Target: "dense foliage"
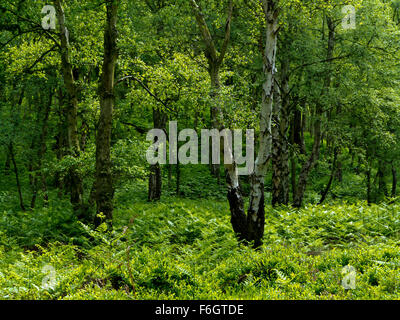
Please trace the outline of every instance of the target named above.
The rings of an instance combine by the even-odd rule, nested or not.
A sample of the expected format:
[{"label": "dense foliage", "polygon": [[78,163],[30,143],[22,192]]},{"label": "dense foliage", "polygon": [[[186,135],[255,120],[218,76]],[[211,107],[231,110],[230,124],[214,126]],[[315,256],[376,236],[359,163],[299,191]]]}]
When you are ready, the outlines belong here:
[{"label": "dense foliage", "polygon": [[[0,0],[0,299],[399,299],[400,209],[397,184],[400,155],[400,100],[399,87],[400,1],[376,0],[253,0],[168,0],[86,0],[18,1]],[[191,128],[200,135],[202,129],[255,129],[255,169],[247,176],[237,175],[237,164],[149,164],[145,153],[155,141],[146,136],[153,127],[164,131],[169,148],[173,143],[169,121],[177,121],[178,129]],[[350,269],[355,271],[355,286],[350,288],[343,283]]]}]

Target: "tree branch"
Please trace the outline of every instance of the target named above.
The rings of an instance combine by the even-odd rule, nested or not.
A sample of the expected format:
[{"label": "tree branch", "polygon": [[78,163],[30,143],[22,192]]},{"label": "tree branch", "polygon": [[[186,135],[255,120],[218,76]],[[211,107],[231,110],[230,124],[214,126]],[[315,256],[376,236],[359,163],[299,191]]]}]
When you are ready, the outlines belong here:
[{"label": "tree branch", "polygon": [[206,22],[203,14],[200,7],[198,5],[195,0],[190,0],[190,3],[193,9],[194,14],[199,28],[204,42],[205,42],[206,48],[206,52],[207,58],[213,60],[211,61],[217,62],[218,60],[217,54],[214,42]]},{"label": "tree branch", "polygon": [[21,16],[16,12],[10,9],[0,6],[0,9],[4,10],[9,12],[18,18],[24,21],[29,23],[33,26],[37,27],[39,32],[39,29],[43,33],[47,35],[47,37],[53,41],[57,47],[61,48],[61,46],[58,42],[49,31],[42,28],[41,24],[34,21],[28,18]]},{"label": "tree branch", "polygon": [[346,55],[335,57],[330,58],[322,60],[309,63],[308,63],[298,66],[292,70],[291,74],[298,69],[309,66],[316,64],[330,62],[336,60],[347,58],[351,56],[351,54],[346,54]]},{"label": "tree branch", "polygon": [[130,76],[126,76],[120,79],[116,82],[116,85],[126,80],[130,79],[134,80],[140,84],[146,91],[149,95],[153,97],[156,101],[160,103],[168,110],[172,112],[174,111],[167,105],[167,103],[162,100],[147,87],[142,81],[138,79],[134,76],[132,75],[128,75]]},{"label": "tree branch", "polygon": [[33,68],[40,62],[50,53],[54,51],[55,51],[56,47],[55,44],[53,47],[42,54],[31,66],[24,70],[26,71],[24,72],[31,73]]}]

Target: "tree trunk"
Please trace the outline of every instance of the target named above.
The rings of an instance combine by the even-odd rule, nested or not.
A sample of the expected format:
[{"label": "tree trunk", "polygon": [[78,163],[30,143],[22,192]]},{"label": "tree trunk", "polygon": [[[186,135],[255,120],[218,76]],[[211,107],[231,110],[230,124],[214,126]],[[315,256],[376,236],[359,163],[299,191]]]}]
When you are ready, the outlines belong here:
[{"label": "tree trunk", "polygon": [[151,165],[150,169],[149,180],[148,201],[156,201],[160,200],[161,196],[162,187],[161,170],[160,164],[154,164],[156,165]]},{"label": "tree trunk", "polygon": [[384,161],[379,161],[378,169],[377,173],[378,181],[378,194],[379,200],[383,200],[383,198],[388,196],[388,192],[386,183],[385,174],[385,166],[383,162]]},{"label": "tree trunk", "polygon": [[168,188],[171,188],[172,182],[172,166],[171,164],[167,164],[168,172]]},{"label": "tree trunk", "polygon": [[228,189],[227,198],[229,203],[231,216],[231,224],[233,228],[235,234],[237,238],[240,242],[247,242],[247,236],[248,232],[247,223],[247,218],[245,213],[242,193],[240,188],[239,179],[236,169],[235,164],[230,165],[225,165],[226,183],[227,181]]},{"label": "tree trunk", "polygon": [[[61,0],[54,0],[57,17],[60,27],[60,32],[59,34],[61,46],[61,64],[64,83],[67,93],[67,105],[66,109],[67,117],[67,138],[69,155],[73,157],[78,158],[80,154],[80,145],[79,141],[77,120],[78,100],[77,91],[73,73],[72,65],[70,61],[69,42],[69,33],[67,27],[66,29],[64,11],[61,4]],[[70,187],[71,202],[75,212],[79,211],[83,206],[83,182],[75,165],[70,168],[68,176]],[[82,215],[82,212],[77,213]]]},{"label": "tree trunk", "polygon": [[397,189],[397,172],[392,162],[392,184],[391,197],[394,198],[396,197]]},{"label": "tree trunk", "polygon": [[11,159],[10,154],[7,149],[6,154],[6,161],[4,167],[4,175],[8,176],[10,171],[10,165]]},{"label": "tree trunk", "polygon": [[260,119],[260,144],[254,171],[250,178],[251,183],[250,196],[250,202],[247,217],[248,228],[247,241],[253,242],[253,246],[257,247],[261,246],[264,232],[265,215],[264,200],[264,179],[267,171],[268,163],[271,157],[272,137],[271,125],[272,119],[273,104],[274,82],[276,67],[276,56],[278,25],[278,17],[279,11],[277,1],[271,0],[263,0],[263,7],[265,16],[266,28],[266,40],[263,58],[263,70],[265,79],[263,84],[262,101]]},{"label": "tree trunk", "polygon": [[[101,79],[99,87],[100,103],[100,115],[97,132],[96,143],[96,194],[97,214],[102,213],[110,226],[112,225],[113,209],[113,201],[114,190],[112,178],[111,147],[112,118],[115,99],[114,93],[115,67],[118,53],[117,50],[117,18],[118,0],[107,0],[106,3],[107,12],[106,17],[106,23],[104,35],[104,56]],[[102,223],[100,219],[96,219],[96,224]]]},{"label": "tree trunk", "polygon": [[[309,174],[316,164],[318,160],[319,156],[321,141],[322,138],[321,125],[323,113],[323,108],[321,103],[317,103],[316,108],[313,132],[314,137],[314,141],[313,146],[310,157],[304,164],[300,173],[299,179],[296,192],[293,203],[294,207],[301,207],[308,180]],[[328,42],[327,57],[327,61],[331,61],[333,56],[333,52],[335,43],[335,25],[330,17],[326,17],[328,29],[329,29]],[[327,70],[325,73],[324,86],[323,90],[322,95],[326,92],[330,85],[331,81],[331,72]]]},{"label": "tree trunk", "polygon": [[320,200],[318,204],[322,204],[325,200],[328,194],[335,175],[336,169],[338,150],[337,146],[334,151],[334,159],[333,157],[331,172],[329,180],[327,185],[323,192]]},{"label": "tree trunk", "polygon": [[[262,243],[262,239],[264,231],[265,216],[264,201],[264,180],[271,154],[272,138],[271,125],[273,105],[273,94],[276,54],[276,50],[278,26],[278,12],[277,1],[271,0],[263,0],[263,4],[266,23],[266,41],[263,65],[265,79],[263,87],[263,95],[260,119],[260,140],[259,149],[254,172],[250,176],[251,189],[250,194],[250,203],[247,215],[245,214],[243,202],[236,165],[234,161],[230,164],[225,163],[226,180],[228,187],[228,199],[230,206],[232,227],[239,240],[244,240],[245,243],[252,243],[255,248],[259,247]],[[204,18],[195,1],[196,0],[190,0],[194,9],[196,18],[206,46],[206,56],[209,61],[210,71],[210,75],[214,84],[218,83],[216,75],[218,74],[212,61],[219,61],[218,67],[220,66],[225,53],[230,33],[230,21],[232,13],[232,1],[230,1],[230,13],[228,18],[224,43],[223,48],[219,57],[217,57],[214,43],[206,24]],[[214,104],[216,115],[212,118],[216,119],[215,126],[220,130],[224,129],[223,120],[223,114],[218,104]],[[223,148],[223,143],[221,143],[221,148]]]},{"label": "tree trunk", "polygon": [[[230,39],[231,31],[231,25],[233,10],[233,1],[229,0],[228,9],[228,15],[226,23],[224,39],[219,56],[217,53],[214,40],[210,32],[200,7],[196,2],[196,0],[190,0],[191,5],[205,46],[205,53],[208,63],[208,71],[210,76],[211,86],[211,91],[210,95],[212,99],[212,105],[210,108],[210,116],[212,128],[219,129],[222,121],[218,98],[220,89],[220,79],[219,72],[225,56]],[[218,184],[220,181],[220,164],[214,164],[210,161],[211,173],[218,178]],[[212,155],[210,151],[210,160],[211,160]]]},{"label": "tree trunk", "polygon": [[[293,203],[294,207],[301,207],[308,180],[309,174],[315,165],[317,160],[318,160],[321,140],[321,122],[320,118],[315,120],[314,131],[314,141],[313,148],[311,154],[309,158],[303,166],[299,176],[299,178]],[[319,116],[323,115],[320,112]]]},{"label": "tree trunk", "polygon": [[[291,146],[297,146],[300,154],[306,154],[304,139],[304,133],[303,135],[305,124],[306,126],[305,119],[305,114],[300,111],[296,106],[292,112],[290,123],[290,133],[289,131]],[[292,201],[294,204],[294,200],[297,193],[297,172],[296,149],[292,148],[290,156],[290,181],[292,192]]]},{"label": "tree trunk", "polygon": [[372,203],[371,192],[371,170],[372,169],[368,168],[366,174],[367,191],[367,203],[370,205]]},{"label": "tree trunk", "polygon": [[338,160],[337,159],[336,168],[336,178],[338,182],[342,182],[343,181],[343,177],[342,162]]},{"label": "tree trunk", "polygon": [[[65,124],[65,120],[64,103],[64,97],[61,89],[57,89],[58,93],[57,97],[59,106],[59,117],[58,132],[55,138],[56,140],[55,146],[53,148],[55,151],[58,162],[65,156],[65,151],[67,148],[67,143],[66,139],[67,131]],[[60,199],[65,188],[64,183],[65,185],[66,179],[59,173],[61,172],[56,172],[54,179],[54,184],[58,189],[58,196]]]},{"label": "tree trunk", "polygon": [[289,62],[286,58],[281,67],[281,91],[277,85],[275,85],[274,102],[274,108],[272,134],[273,136],[272,159],[273,170],[272,181],[272,205],[287,205],[289,200],[289,154],[287,137],[288,129],[289,101],[288,96],[289,92],[288,73]]},{"label": "tree trunk", "polygon": [[177,196],[180,196],[180,183],[181,171],[180,166],[179,159],[177,159],[177,163],[175,167],[176,167],[176,189],[175,191]]},{"label": "tree trunk", "polygon": [[[156,201],[160,200],[162,191],[162,171],[159,163],[150,166],[149,183],[148,197],[148,201]],[[158,108],[153,108],[153,118],[154,128],[159,129],[165,130],[166,128],[167,114]],[[154,142],[156,143],[157,136]]]},{"label": "tree trunk", "polygon": [[23,211],[26,211],[24,204],[23,199],[20,181],[19,179],[19,175],[18,168],[16,163],[13,145],[13,142],[10,142],[9,145],[9,151],[11,160],[13,164],[14,171],[16,179],[17,188],[19,197],[20,206]]},{"label": "tree trunk", "polygon": [[[41,182],[41,187],[43,194],[44,205],[46,205],[48,200],[46,179],[44,175],[41,171],[42,167],[42,160],[47,150],[46,141],[48,129],[48,121],[53,98],[54,90],[50,87],[48,98],[48,102],[45,107],[43,111],[43,118],[41,121],[41,130],[38,141],[37,158],[33,165],[33,169],[34,171],[32,185],[33,189],[33,193],[30,207],[33,209],[35,206],[38,188],[38,183]],[[39,112],[38,118],[39,120],[41,111],[39,108],[38,114]]]},{"label": "tree trunk", "polygon": [[305,119],[305,117],[299,109],[295,108],[293,115],[291,126],[291,134],[293,137],[293,143],[297,144],[299,148],[299,150],[301,154],[305,154],[306,153],[305,146],[304,137],[303,133],[304,127],[303,128],[304,123],[303,119]]},{"label": "tree trunk", "polygon": [[[214,129],[219,129],[220,127],[221,119],[218,119],[219,115],[220,101],[218,101],[220,86],[219,66],[217,62],[210,60],[209,63],[209,71],[211,82],[211,91],[210,95],[212,99],[212,105],[210,111],[211,127]],[[218,184],[220,179],[220,164],[213,164],[211,160],[212,158],[212,151],[210,153],[210,164],[211,172],[214,177],[218,178]],[[211,151],[211,144],[210,146],[210,151]]]}]

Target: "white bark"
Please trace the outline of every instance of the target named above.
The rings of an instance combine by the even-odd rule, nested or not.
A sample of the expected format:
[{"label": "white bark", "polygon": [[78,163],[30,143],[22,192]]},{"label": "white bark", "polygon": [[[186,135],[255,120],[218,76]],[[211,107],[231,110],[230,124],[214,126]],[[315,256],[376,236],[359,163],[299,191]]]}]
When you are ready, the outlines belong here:
[{"label": "white bark", "polygon": [[252,179],[252,185],[250,197],[250,206],[251,218],[253,222],[257,222],[257,215],[260,204],[261,199],[264,191],[263,186],[264,178],[267,172],[268,162],[271,158],[272,136],[271,125],[272,119],[273,103],[274,79],[276,71],[276,51],[277,43],[278,21],[278,10],[276,1],[263,0],[266,25],[266,42],[263,60],[263,70],[265,78],[263,89],[262,103],[260,117],[260,144],[255,166],[255,170]]}]

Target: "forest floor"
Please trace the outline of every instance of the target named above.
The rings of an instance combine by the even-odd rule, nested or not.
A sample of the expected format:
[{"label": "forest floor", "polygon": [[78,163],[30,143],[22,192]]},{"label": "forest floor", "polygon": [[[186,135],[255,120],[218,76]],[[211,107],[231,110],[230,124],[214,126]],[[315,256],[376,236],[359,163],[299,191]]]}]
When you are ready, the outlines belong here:
[{"label": "forest floor", "polygon": [[230,225],[229,208],[226,200],[185,199],[171,196],[157,203],[148,203],[142,198],[132,198],[132,186],[127,185],[117,193],[113,232],[109,233],[102,227],[96,231],[76,221],[68,209],[68,201],[59,201],[48,207],[24,213],[6,207],[11,193],[2,192],[0,199],[2,210],[0,217],[0,299],[396,299],[400,298],[400,249],[399,245],[400,217],[400,206],[395,203],[369,206],[363,202],[352,204],[337,203],[321,206],[308,206],[300,210],[289,208],[273,209],[267,205],[264,244],[261,250],[255,251],[237,243]]}]

